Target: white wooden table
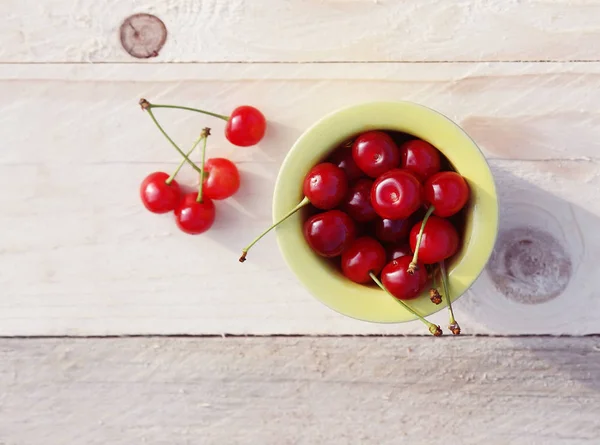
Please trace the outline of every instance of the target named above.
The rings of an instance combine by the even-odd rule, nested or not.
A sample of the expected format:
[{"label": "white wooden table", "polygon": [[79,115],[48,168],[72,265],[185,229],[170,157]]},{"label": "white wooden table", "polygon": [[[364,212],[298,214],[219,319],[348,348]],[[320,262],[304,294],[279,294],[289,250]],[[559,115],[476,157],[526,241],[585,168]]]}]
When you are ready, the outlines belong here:
[{"label": "white wooden table", "polygon": [[[600,230],[600,0],[467,0],[463,1],[329,0],[188,0],[134,1],[3,0],[0,4],[0,205],[0,445],[59,444],[375,444],[460,442],[470,444],[597,444],[600,439],[600,343]],[[375,325],[344,318],[318,303],[300,286],[281,260],[273,235],[265,239],[243,266],[236,262],[240,248],[270,221],[271,197],[278,168],[295,139],[321,116],[342,106],[380,99],[414,100],[448,114],[468,131],[489,158],[501,198],[501,233],[489,268],[455,307],[465,336],[438,340],[423,336],[421,324]],[[239,165],[244,183],[238,196],[219,206],[216,226],[202,237],[181,234],[169,216],[153,216],[143,209],[136,194],[144,175],[158,169],[172,170],[180,160],[136,105],[139,98],[208,108],[225,114],[241,103],[256,105],[269,119],[268,135],[258,147],[236,149],[214,130],[209,154],[227,156]],[[188,147],[204,124],[219,128],[219,122],[183,112],[159,109],[158,117],[179,144]],[[141,23],[136,13],[151,13],[164,23]],[[193,171],[183,170],[182,177],[193,183]],[[444,310],[431,319],[444,325]]]}]

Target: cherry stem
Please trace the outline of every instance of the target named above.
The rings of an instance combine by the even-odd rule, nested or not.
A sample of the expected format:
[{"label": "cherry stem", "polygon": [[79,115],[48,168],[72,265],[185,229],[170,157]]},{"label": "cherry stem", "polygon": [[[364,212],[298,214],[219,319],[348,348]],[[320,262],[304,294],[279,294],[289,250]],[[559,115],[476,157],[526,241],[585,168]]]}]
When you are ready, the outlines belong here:
[{"label": "cherry stem", "polygon": [[444,293],[444,295],[447,301],[447,305],[449,313],[449,328],[455,336],[460,334],[460,327],[456,321],[454,317],[449,290],[447,270],[446,268],[445,261],[440,261],[439,266],[442,282]]},{"label": "cherry stem", "polygon": [[[183,159],[178,166],[171,176],[165,181],[167,185],[170,185],[185,163],[186,163],[186,159]],[[201,135],[195,142],[192,147],[186,154],[188,158],[193,152],[203,137]]]},{"label": "cherry stem", "polygon": [[412,314],[417,317],[427,326],[429,331],[435,336],[441,336],[442,332],[440,327],[432,323],[427,320],[422,316],[415,311],[409,306],[401,300],[397,298],[392,294],[386,288],[373,272],[368,272],[373,281],[383,290],[398,303],[400,304],[407,310]]},{"label": "cherry stem", "polygon": [[432,204],[427,211],[425,215],[421,224],[420,230],[418,234],[415,250],[413,255],[413,259],[409,265],[407,272],[412,275],[418,268],[418,255],[421,243],[421,241],[425,226],[429,218],[435,209],[435,208]]},{"label": "cherry stem", "polygon": [[150,102],[147,109],[158,108],[178,109],[183,110],[191,111],[207,115],[221,119],[225,121],[229,121],[229,117],[227,116],[215,113],[200,109],[182,106],[172,105],[166,105],[152,104]]},{"label": "cherry stem", "polygon": [[205,160],[207,140],[210,133],[210,128],[206,127],[202,131],[200,138],[203,138],[203,143],[201,159],[200,177],[197,200],[198,203],[202,203],[203,195],[204,172],[205,166]]},{"label": "cherry stem", "polygon": [[201,173],[201,169],[197,167],[195,163],[190,160],[189,158],[177,145],[168,135],[159,123],[150,109],[146,107],[146,110],[153,121],[157,127],[165,137],[178,152],[198,173]]},{"label": "cherry stem", "polygon": [[309,204],[310,204],[309,198],[304,197],[301,202],[297,205],[280,219],[279,221],[272,225],[257,237],[248,245],[242,250],[242,254],[239,259],[240,262],[245,262],[248,251],[262,238],[273,229],[279,225],[299,210]]}]

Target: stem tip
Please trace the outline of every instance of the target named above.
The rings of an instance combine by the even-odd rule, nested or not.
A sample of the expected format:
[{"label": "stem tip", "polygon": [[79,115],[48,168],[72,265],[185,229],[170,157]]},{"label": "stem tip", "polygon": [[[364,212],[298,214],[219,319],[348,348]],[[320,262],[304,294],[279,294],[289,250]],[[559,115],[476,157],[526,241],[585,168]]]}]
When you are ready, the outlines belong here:
[{"label": "stem tip", "polygon": [[454,336],[455,335],[460,335],[461,331],[461,329],[458,323],[455,320],[455,322],[449,325],[448,327]]},{"label": "stem tip", "polygon": [[441,295],[440,294],[438,290],[434,288],[433,288],[431,289],[430,290],[430,298],[431,302],[437,305],[439,305],[442,301]]},{"label": "stem tip", "polygon": [[413,261],[413,262],[410,263],[407,270],[407,273],[411,275],[414,275],[415,272],[419,270],[418,264]]},{"label": "stem tip", "polygon": [[242,263],[246,261],[247,252],[246,251],[242,251],[242,254],[239,259],[239,262]]},{"label": "stem tip", "polygon": [[432,335],[437,336],[437,337],[442,336],[443,332],[440,327],[441,326],[432,324],[429,328],[429,332],[430,331]]},{"label": "stem tip", "polygon": [[145,98],[141,98],[139,101],[139,104],[142,109],[142,110],[146,110],[150,108],[151,106],[151,105]]},{"label": "stem tip", "polygon": [[206,137],[210,135],[211,133],[211,129],[208,127],[206,127],[202,129],[201,134],[202,137]]}]

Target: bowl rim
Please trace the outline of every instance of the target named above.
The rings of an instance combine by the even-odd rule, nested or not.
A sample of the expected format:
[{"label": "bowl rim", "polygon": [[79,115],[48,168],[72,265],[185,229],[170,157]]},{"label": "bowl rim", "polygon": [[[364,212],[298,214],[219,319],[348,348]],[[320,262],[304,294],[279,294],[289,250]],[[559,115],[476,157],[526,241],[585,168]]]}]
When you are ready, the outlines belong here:
[{"label": "bowl rim", "polygon": [[[293,206],[292,201],[302,199],[302,179],[310,168],[329,154],[343,141],[362,132],[375,129],[405,131],[432,143],[454,164],[467,165],[467,160],[458,158],[467,154],[472,166],[467,168],[470,174],[466,177],[472,192],[472,219],[470,235],[459,261],[449,269],[449,288],[453,302],[466,292],[483,271],[492,253],[498,232],[498,201],[495,183],[487,160],[475,142],[460,126],[445,115],[433,109],[411,101],[375,101],[361,103],[338,109],[325,115],[303,132],[286,155],[276,179],[272,209],[274,223]],[[324,268],[324,260],[309,250],[302,234],[300,214],[296,214],[276,229],[276,233],[279,249],[288,267],[315,298],[336,312],[355,319],[377,323],[394,323],[411,321],[417,318],[379,289],[354,283],[329,268]],[[445,303],[435,305],[429,301],[428,291],[424,291],[418,298],[407,302],[414,309],[424,316],[428,316],[446,307]],[[311,149],[318,140],[326,140],[327,147],[311,153]],[[464,168],[460,173],[465,174]]]}]

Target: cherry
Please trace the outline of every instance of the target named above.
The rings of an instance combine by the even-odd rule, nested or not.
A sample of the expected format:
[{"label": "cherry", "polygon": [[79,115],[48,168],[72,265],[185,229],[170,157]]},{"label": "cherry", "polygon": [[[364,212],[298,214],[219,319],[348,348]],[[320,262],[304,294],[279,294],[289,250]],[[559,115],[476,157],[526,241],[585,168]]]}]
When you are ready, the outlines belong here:
[{"label": "cherry", "polygon": [[333,153],[330,157],[328,161],[336,165],[341,168],[345,172],[347,177],[349,181],[353,181],[365,175],[359,168],[356,164],[353,158],[352,154],[351,145],[349,147],[344,144]]},{"label": "cherry", "polygon": [[[348,187],[346,175],[341,168],[331,163],[322,163],[313,167],[304,178],[303,188],[304,198],[293,208],[278,221],[265,230],[243,249],[239,261],[244,263],[248,252],[257,242],[269,232],[302,208],[312,203],[313,206],[322,210],[328,210],[337,206],[345,196]],[[354,233],[356,229],[353,224]]]},{"label": "cherry", "polygon": [[249,146],[257,144],[264,136],[266,129],[266,120],[263,114],[257,109],[251,106],[246,105],[235,108],[229,116],[219,114],[200,109],[175,105],[166,105],[152,104],[145,99],[140,99],[139,103],[143,110],[146,110],[161,131],[173,145],[177,148],[172,140],[167,136],[158,123],[152,113],[152,109],[157,108],[165,108],[185,110],[204,114],[218,118],[227,122],[225,129],[225,137],[233,144],[239,146]]},{"label": "cherry", "polygon": [[401,158],[401,167],[413,172],[417,177],[421,181],[425,180],[434,174],[440,171],[441,165],[440,153],[434,146],[422,140],[416,139],[404,143],[400,148]]},{"label": "cherry", "polygon": [[375,178],[386,172],[399,166],[400,162],[400,154],[397,146],[393,140],[387,133],[380,131],[369,131],[358,136],[352,147],[352,151],[353,159],[361,170],[369,176]]},{"label": "cherry", "polygon": [[214,200],[220,200],[228,198],[235,194],[238,190],[240,186],[240,174],[235,164],[229,160],[224,158],[212,158],[207,160],[204,166],[205,171],[203,188],[205,196]]},{"label": "cherry", "polygon": [[341,265],[344,276],[357,283],[364,284],[371,281],[370,273],[379,274],[386,262],[385,250],[379,242],[370,237],[359,237],[342,253],[341,261]]},{"label": "cherry", "polygon": [[418,260],[425,264],[433,264],[444,260],[455,254],[459,246],[459,237],[456,229],[448,220],[435,216],[431,216],[431,207],[424,220],[415,224],[411,230],[409,237],[410,246],[414,253],[413,261],[416,265]]},{"label": "cherry", "polygon": [[385,287],[397,298],[403,300],[408,300],[416,298],[424,289],[427,283],[427,274],[424,267],[420,268],[412,275],[406,271],[411,260],[410,256],[404,256],[390,262],[383,269],[381,275],[381,279]]},{"label": "cherry", "polygon": [[205,197],[199,203],[197,193],[192,192],[184,195],[174,212],[177,225],[184,232],[190,234],[199,234],[205,232],[213,225],[215,218],[215,207],[212,200]]},{"label": "cherry", "polygon": [[405,256],[409,256],[412,258],[413,253],[410,248],[409,244],[392,244],[386,247],[386,253],[387,261],[389,262],[394,260]]},{"label": "cherry", "polygon": [[356,237],[356,230],[353,220],[345,213],[338,210],[329,210],[329,211],[317,214],[309,218],[304,224],[304,236],[311,249],[321,256],[326,257],[334,257],[339,255],[349,247]]},{"label": "cherry", "polygon": [[377,214],[383,218],[390,219],[402,219],[407,218],[415,212],[422,204],[422,188],[420,183],[415,176],[406,170],[398,169],[394,169],[382,175],[374,182],[371,193],[371,202]]},{"label": "cherry", "polygon": [[225,131],[226,138],[234,145],[245,147],[255,145],[263,138],[266,130],[266,120],[263,114],[257,109],[251,106],[246,105],[235,108],[227,120]]},{"label": "cherry", "polygon": [[407,273],[407,264],[406,259],[410,257],[403,257],[397,260],[393,260],[384,267],[381,273],[381,282],[374,273],[370,273],[371,279],[383,290],[398,303],[402,305],[405,309],[420,319],[428,328],[430,333],[436,336],[442,336],[442,331],[440,327],[428,321],[403,301],[416,298],[424,288],[427,283],[427,276],[424,272],[412,275]]},{"label": "cherry", "polygon": [[412,225],[411,218],[401,219],[394,219],[378,218],[375,222],[375,234],[378,239],[383,242],[395,243],[402,241],[407,238]]},{"label": "cherry", "polygon": [[358,180],[353,184],[350,187],[341,205],[343,210],[353,219],[358,222],[369,222],[377,217],[377,215],[371,204],[370,198],[373,181],[369,179],[364,178]]},{"label": "cherry", "polygon": [[[181,195],[179,184],[174,180],[186,161],[184,158],[180,163],[172,175],[170,176],[163,172],[155,172],[147,176],[142,183],[140,189],[140,197],[145,207],[153,213],[165,213],[174,210],[179,202]],[[202,135],[195,142],[192,147],[185,156],[187,158],[195,149],[202,139]]]},{"label": "cherry", "polygon": [[144,206],[150,211],[154,213],[160,214],[169,212],[175,209],[180,199],[181,191],[178,183],[170,177],[167,173],[161,172],[154,172],[147,176],[143,181],[140,188],[140,197]]},{"label": "cherry", "polygon": [[470,195],[470,191],[467,182],[460,174],[450,171],[446,171],[437,173],[427,179],[423,187],[425,201],[435,208],[433,214],[437,216],[447,218],[457,213],[464,207],[468,200]]},{"label": "cherry", "polygon": [[303,193],[315,207],[324,210],[332,209],[338,205],[344,198],[348,189],[348,183],[347,178],[343,170],[339,167],[331,163],[321,163],[313,167],[305,177],[303,185]]}]

